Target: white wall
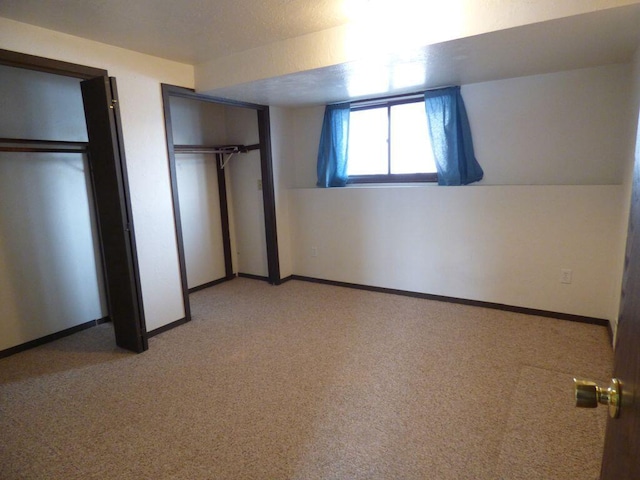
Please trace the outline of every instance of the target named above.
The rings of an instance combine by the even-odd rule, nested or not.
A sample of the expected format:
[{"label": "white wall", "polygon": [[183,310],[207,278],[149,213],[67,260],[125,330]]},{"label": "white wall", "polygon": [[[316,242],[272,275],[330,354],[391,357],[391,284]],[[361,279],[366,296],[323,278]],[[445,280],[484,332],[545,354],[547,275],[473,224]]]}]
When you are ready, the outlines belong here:
[{"label": "white wall", "polygon": [[[604,318],[612,316],[611,294],[617,280],[611,267],[616,261],[619,214],[622,190],[621,186],[495,186],[491,187],[416,187],[321,189],[301,189],[291,191],[295,274],[304,276],[532,308]],[[573,284],[560,284],[560,271],[564,268],[573,269]],[[318,247],[318,257],[311,257],[311,247]]]},{"label": "white wall", "polygon": [[212,103],[178,97],[171,97],[170,102],[174,145],[220,145],[225,144],[227,137],[226,116],[225,107],[219,104]]},{"label": "white wall", "polygon": [[624,64],[482,83],[464,86],[462,92],[472,125],[476,155],[481,162],[485,173],[483,184],[488,185],[588,185],[619,184],[623,182],[626,167],[627,143],[620,140],[628,138],[631,132],[629,124],[629,98],[631,75],[630,65]]},{"label": "white wall", "polygon": [[192,88],[194,83],[193,67],[17,22],[0,18],[0,48],[90,66],[107,69],[110,75],[117,78],[132,206],[140,268],[143,301],[147,327],[150,331],[184,317],[184,308],[181,290],[173,210],[171,198],[160,82]]},{"label": "white wall", "polygon": [[84,323],[107,316],[106,298],[104,292],[99,245],[97,241],[87,160],[83,154],[38,154],[24,153],[14,154],[0,153],[0,351]]},{"label": "white wall", "polygon": [[292,120],[291,124],[292,130],[292,140],[291,144],[292,152],[290,169],[293,173],[293,188],[312,188],[316,186],[317,180],[317,154],[324,113],[324,106],[317,106],[305,108],[295,109],[291,110]]},{"label": "white wall", "polygon": [[[226,273],[219,194],[218,189],[217,160],[215,154],[175,154],[175,160],[181,223],[188,287],[193,288],[225,277]],[[170,101],[174,145],[224,145],[226,141],[225,109],[222,105],[176,97],[172,97]]]},{"label": "white wall", "polygon": [[[463,86],[462,92],[469,113],[477,156],[486,173],[482,183],[466,187],[409,186],[314,189],[316,155],[323,109],[317,107],[292,110],[294,189],[290,193],[294,274],[603,318],[616,319],[620,255],[625,198],[624,181],[632,121],[630,69],[626,66],[612,66]],[[560,269],[573,269],[573,284],[560,284]],[[311,257],[311,246],[318,247],[319,257]]]},{"label": "white wall", "polygon": [[0,121],[0,136],[6,138],[47,139],[86,142],[88,141],[83,104],[79,79],[5,66],[0,66],[0,90],[1,96]]},{"label": "white wall", "polygon": [[226,270],[222,232],[216,161],[215,155],[190,154],[176,154],[176,171],[180,208],[180,213],[188,288],[194,288],[226,277]]}]

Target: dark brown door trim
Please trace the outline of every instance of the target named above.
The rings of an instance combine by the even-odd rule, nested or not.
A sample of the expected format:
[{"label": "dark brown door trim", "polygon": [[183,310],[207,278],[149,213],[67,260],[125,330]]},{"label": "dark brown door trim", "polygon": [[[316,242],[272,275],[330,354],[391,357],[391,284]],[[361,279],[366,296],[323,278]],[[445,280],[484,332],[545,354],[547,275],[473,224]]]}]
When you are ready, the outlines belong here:
[{"label": "dark brown door trim", "polygon": [[257,110],[260,145],[263,199],[267,249],[268,270],[269,282],[276,285],[281,284],[281,279],[279,263],[275,198],[275,193],[271,147],[270,117],[269,108],[265,107]]},{"label": "dark brown door trim", "polygon": [[175,324],[178,325],[191,320],[188,283],[187,284],[186,266],[179,201],[178,194],[177,174],[175,160],[175,153],[173,135],[173,130],[170,107],[170,95],[173,87],[163,84],[162,85],[163,108],[165,121],[165,130],[167,142],[167,149],[169,161],[169,168],[173,207],[175,223],[175,231],[181,280],[181,285],[185,316]]},{"label": "dark brown door trim", "polygon": [[[622,398],[619,418],[613,419],[608,417],[601,469],[601,480],[640,479],[640,351],[638,347],[640,343],[640,159],[636,155],[633,173],[624,268],[619,315],[614,353],[614,365],[612,377],[617,378],[621,383]],[[640,128],[635,130],[640,134]]]},{"label": "dark brown door trim", "polygon": [[[101,124],[104,131],[96,132],[94,123],[89,132],[90,141],[88,147],[83,143],[81,148],[88,148],[89,163],[92,170],[92,182],[96,177],[96,163],[98,156],[102,156],[100,168],[112,169],[113,176],[109,186],[105,187],[104,178],[94,183],[94,197],[103,197],[110,192],[117,192],[108,203],[101,201],[103,207],[97,213],[97,217],[105,280],[105,286],[122,283],[122,275],[112,278],[111,272],[127,267],[127,277],[128,281],[118,287],[129,299],[129,310],[125,312],[122,305],[118,305],[119,319],[115,319],[114,305],[109,305],[109,316],[114,323],[117,344],[124,348],[138,352],[148,349],[139,272],[124,152],[120,117],[117,109],[109,109],[109,104],[101,105],[111,112],[108,116],[109,120]],[[114,79],[109,79],[107,70],[0,49],[0,64],[20,68],[87,80],[93,79],[99,82],[106,82],[104,87],[108,100],[117,99],[117,90]],[[120,236],[120,253],[125,252],[125,256],[114,257],[112,253],[107,253],[108,247],[105,243],[107,237],[114,238]],[[85,115],[87,119],[96,112],[91,110],[95,107],[85,102]],[[104,216],[121,219],[119,227],[113,222],[104,222]],[[105,158],[103,149],[110,144],[114,155]],[[110,139],[103,143],[94,140],[97,135]],[[48,141],[30,148],[42,148],[52,142]],[[26,143],[13,139],[3,139],[8,142]],[[60,148],[59,142],[55,142],[56,148]],[[28,140],[33,143],[38,141]]]},{"label": "dark brown door trim", "polygon": [[0,49],[0,64],[48,73],[83,79],[87,79],[104,76],[108,75],[107,70],[66,62],[46,58],[37,56]]},{"label": "dark brown door trim", "polygon": [[[281,284],[279,266],[274,185],[269,122],[269,107],[250,103],[241,102],[204,95],[189,89],[172,85],[162,84],[162,94],[164,105],[165,123],[174,210],[176,222],[176,234],[182,280],[183,295],[186,311],[189,311],[189,304],[183,241],[181,229],[180,213],[175,162],[175,148],[172,131],[172,122],[170,108],[170,97],[177,97],[236,107],[253,109],[257,111],[258,119],[261,162],[267,255],[269,281],[273,284]],[[231,254],[225,254],[226,271],[228,276],[232,272]],[[230,235],[227,227],[223,234],[226,243],[230,241]],[[228,211],[221,212],[223,217],[228,217]],[[225,229],[223,220],[223,231]]]},{"label": "dark brown door trim", "polygon": [[148,350],[148,343],[142,299],[134,228],[120,123],[116,80],[105,76],[83,81],[81,85],[89,140],[89,159],[104,265],[109,313],[114,326],[117,346],[136,352]]},{"label": "dark brown door trim", "polygon": [[230,234],[230,227],[228,211],[228,203],[225,170],[220,166],[224,155],[216,154],[216,169],[218,184],[218,188],[222,229],[223,233],[223,247],[225,262],[225,275],[227,280],[233,278],[233,271],[232,256]]}]

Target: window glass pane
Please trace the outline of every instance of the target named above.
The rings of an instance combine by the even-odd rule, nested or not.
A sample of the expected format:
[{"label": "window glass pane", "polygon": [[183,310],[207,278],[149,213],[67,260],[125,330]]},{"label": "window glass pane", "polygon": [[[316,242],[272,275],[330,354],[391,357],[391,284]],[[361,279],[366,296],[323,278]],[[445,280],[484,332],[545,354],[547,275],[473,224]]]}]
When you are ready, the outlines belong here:
[{"label": "window glass pane", "polygon": [[350,114],[348,156],[348,175],[363,175],[388,174],[388,120],[387,107],[353,111]]},{"label": "window glass pane", "polygon": [[423,173],[436,172],[429,136],[425,106],[423,102],[417,102],[391,106],[391,173],[396,174]]}]

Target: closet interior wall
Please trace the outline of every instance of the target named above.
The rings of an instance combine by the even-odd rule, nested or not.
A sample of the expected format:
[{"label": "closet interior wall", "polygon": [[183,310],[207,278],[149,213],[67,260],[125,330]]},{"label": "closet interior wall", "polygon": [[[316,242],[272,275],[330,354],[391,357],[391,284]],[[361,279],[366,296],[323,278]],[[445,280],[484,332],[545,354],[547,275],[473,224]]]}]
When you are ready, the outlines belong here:
[{"label": "closet interior wall", "polygon": [[226,163],[224,170],[233,273],[264,277],[268,277],[268,270],[264,214],[261,186],[260,150],[221,156],[211,152],[183,152],[179,146],[210,147],[229,145],[255,145],[259,143],[258,121],[256,111],[251,109],[224,105],[194,99],[172,96],[170,100],[171,124],[175,156],[176,178],[188,289],[195,289],[226,279],[221,206],[219,195],[218,166],[220,160]]},{"label": "closet interior wall", "polygon": [[[0,65],[0,147],[0,307],[0,352],[107,316],[106,298],[88,162],[85,145],[88,140],[79,79],[24,69]],[[50,141],[72,144],[77,151],[62,153],[48,150]],[[16,139],[26,140],[23,144],[16,143]]]},{"label": "closet interior wall", "polygon": [[[264,278],[268,278],[267,242],[266,238],[260,150],[253,150],[246,153],[234,156],[229,163],[228,170],[230,181],[230,202],[234,227],[235,247],[235,263],[239,274],[249,275]],[[256,111],[248,108],[225,107],[228,139],[231,144],[252,145],[260,143]]]},{"label": "closet interior wall", "polygon": [[[216,156],[210,153],[177,153],[175,157],[176,172],[188,289],[196,288],[225,277],[225,270]],[[225,144],[226,128],[224,118],[224,108],[218,105],[177,97],[170,97],[174,145],[206,146]]]}]

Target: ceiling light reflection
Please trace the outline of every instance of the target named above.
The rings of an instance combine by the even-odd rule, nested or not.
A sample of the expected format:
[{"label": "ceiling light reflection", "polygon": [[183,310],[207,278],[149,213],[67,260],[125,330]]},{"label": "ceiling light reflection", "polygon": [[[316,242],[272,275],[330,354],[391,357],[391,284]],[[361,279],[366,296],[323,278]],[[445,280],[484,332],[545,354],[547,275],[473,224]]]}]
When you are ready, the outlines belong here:
[{"label": "ceiling light reflection", "polygon": [[374,63],[360,62],[348,71],[347,76],[347,86],[349,98],[370,97],[382,93],[388,92],[390,88],[389,71],[387,66]]},{"label": "ceiling light reflection", "polygon": [[467,0],[344,0],[343,6],[345,14],[350,20],[345,45],[345,51],[349,59],[354,59],[389,53],[399,53],[408,48],[414,48],[453,38],[462,32],[464,21],[464,4]]}]

